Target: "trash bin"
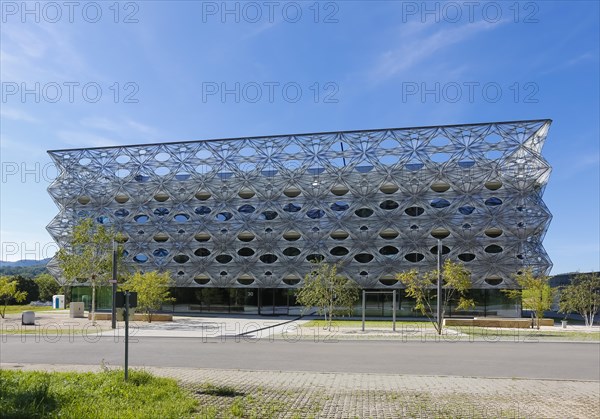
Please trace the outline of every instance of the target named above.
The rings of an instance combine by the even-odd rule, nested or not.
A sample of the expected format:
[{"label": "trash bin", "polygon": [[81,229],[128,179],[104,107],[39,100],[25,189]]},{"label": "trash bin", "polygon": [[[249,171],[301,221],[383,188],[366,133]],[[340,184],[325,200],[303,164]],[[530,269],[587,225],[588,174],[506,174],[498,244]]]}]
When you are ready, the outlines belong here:
[{"label": "trash bin", "polygon": [[22,314],[22,325],[35,325],[35,312],[33,311],[24,311]]},{"label": "trash bin", "polygon": [[561,323],[563,329],[566,329],[567,327],[567,320],[562,320]]}]

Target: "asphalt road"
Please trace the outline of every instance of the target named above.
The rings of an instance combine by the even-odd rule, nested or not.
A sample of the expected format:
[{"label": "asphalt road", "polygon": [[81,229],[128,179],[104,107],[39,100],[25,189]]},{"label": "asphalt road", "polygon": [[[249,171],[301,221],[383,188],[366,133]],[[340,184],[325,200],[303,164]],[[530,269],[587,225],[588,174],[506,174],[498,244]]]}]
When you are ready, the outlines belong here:
[{"label": "asphalt road", "polygon": [[[426,342],[378,341],[345,341],[329,342],[269,340],[180,338],[142,337],[133,339],[129,351],[130,366],[151,366],[261,370],[380,373],[430,375],[600,380],[600,345],[593,343],[487,342]],[[87,338],[63,336],[43,339],[33,336],[4,335],[0,339],[0,363],[76,364],[99,365],[103,361],[111,365],[124,365],[124,342],[111,337]]]}]

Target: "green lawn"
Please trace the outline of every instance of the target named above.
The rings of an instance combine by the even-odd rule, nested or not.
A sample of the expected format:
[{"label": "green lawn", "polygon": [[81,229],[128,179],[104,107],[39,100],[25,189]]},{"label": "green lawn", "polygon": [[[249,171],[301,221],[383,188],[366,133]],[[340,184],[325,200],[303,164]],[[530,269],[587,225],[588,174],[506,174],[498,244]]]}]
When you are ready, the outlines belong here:
[{"label": "green lawn", "polygon": [[144,371],[130,371],[129,382],[124,382],[123,371],[109,371],[98,373],[51,373],[28,371],[0,370],[0,417],[5,418],[55,418],[59,417],[76,418],[182,418],[191,416],[197,411],[198,402],[190,393],[180,388],[175,380],[156,377]]},{"label": "green lawn", "polygon": [[[24,311],[33,311],[37,312],[42,311],[48,311],[57,312],[68,311],[66,310],[55,310],[50,306],[41,306],[19,305],[8,305],[6,308],[6,314],[20,314]],[[0,306],[0,313],[3,310],[4,306]]]}]

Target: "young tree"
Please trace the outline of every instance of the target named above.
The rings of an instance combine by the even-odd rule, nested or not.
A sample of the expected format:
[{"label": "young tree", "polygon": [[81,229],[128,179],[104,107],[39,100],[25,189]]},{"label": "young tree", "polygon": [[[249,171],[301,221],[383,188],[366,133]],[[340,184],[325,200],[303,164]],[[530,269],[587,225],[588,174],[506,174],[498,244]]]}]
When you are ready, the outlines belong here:
[{"label": "young tree", "polygon": [[78,279],[89,281],[92,288],[91,309],[92,322],[95,322],[95,299],[96,287],[102,284],[107,284],[112,272],[112,246],[117,237],[113,232],[102,225],[96,223],[91,217],[83,220],[74,227],[71,242],[69,248],[61,248],[57,253],[57,259],[65,277],[71,281]]},{"label": "young tree", "polygon": [[9,300],[13,299],[17,302],[21,302],[27,298],[27,292],[19,290],[17,281],[9,277],[5,276],[0,276],[0,300],[4,301],[2,312],[1,310],[0,317],[5,318],[6,307],[7,307]]},{"label": "young tree", "polygon": [[61,287],[53,276],[47,273],[43,273],[35,277],[34,280],[38,287],[39,291],[39,299],[43,301],[51,301],[52,297],[59,292]]},{"label": "young tree", "polygon": [[137,293],[138,302],[137,306],[139,310],[146,313],[149,324],[152,319],[152,312],[160,309],[162,304],[174,301],[170,294],[170,287],[172,282],[168,272],[160,273],[156,271],[143,273],[137,272],[122,286],[126,289]]},{"label": "young tree", "polygon": [[326,328],[331,330],[332,319],[334,315],[342,314],[351,314],[355,305],[359,299],[359,289],[357,284],[353,281],[337,274],[337,265],[321,262],[316,264],[313,270],[305,277],[303,286],[297,292],[297,302],[306,307],[317,307],[319,314],[323,315],[326,322]]},{"label": "young tree", "polygon": [[502,290],[505,294],[514,299],[521,297],[523,309],[533,310],[536,321],[537,329],[540,330],[540,320],[543,316],[544,312],[550,309],[553,303],[555,292],[549,285],[549,277],[545,275],[535,275],[532,268],[528,267],[523,269],[522,273],[515,276],[517,282],[521,288],[520,290]]},{"label": "young tree", "polygon": [[[440,324],[434,316],[434,308],[437,302],[437,284],[438,270],[436,269],[422,275],[414,269],[407,272],[403,272],[396,275],[396,279],[403,283],[405,287],[406,294],[415,299],[416,303],[415,307],[432,322],[438,334],[442,334],[443,322]],[[447,258],[442,267],[442,303],[441,318],[443,319],[449,303],[457,294],[459,298],[457,309],[467,309],[474,306],[473,300],[465,297],[466,292],[471,286],[470,273],[462,264],[453,262]]]},{"label": "young tree", "polygon": [[591,328],[596,314],[600,311],[600,276],[596,273],[589,273],[585,274],[577,274],[573,279],[570,285],[568,285],[561,289],[560,294],[559,312],[566,313],[575,312],[581,315],[584,319],[586,326]]}]

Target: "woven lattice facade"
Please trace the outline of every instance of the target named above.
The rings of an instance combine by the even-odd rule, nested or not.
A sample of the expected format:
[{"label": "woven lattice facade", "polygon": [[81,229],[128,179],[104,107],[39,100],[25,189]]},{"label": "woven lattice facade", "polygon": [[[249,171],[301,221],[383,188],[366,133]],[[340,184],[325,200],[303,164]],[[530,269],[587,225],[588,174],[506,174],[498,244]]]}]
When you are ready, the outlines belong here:
[{"label": "woven lattice facade", "polygon": [[[61,174],[48,189],[61,211],[46,228],[59,245],[64,246],[74,225],[82,218],[91,217],[127,235],[126,262],[138,270],[169,270],[179,287],[288,287],[297,285],[312,266],[310,260],[323,259],[341,264],[340,271],[366,288],[400,286],[393,279],[395,273],[413,268],[427,270],[435,268],[438,239],[442,239],[443,257],[463,261],[472,272],[473,288],[514,287],[512,275],[524,266],[533,266],[537,272],[547,272],[552,265],[541,243],[552,216],[541,199],[551,169],[540,153],[551,121],[547,120],[514,122],[246,138],[49,151]],[[55,263],[49,265],[54,274],[60,275]]]}]

